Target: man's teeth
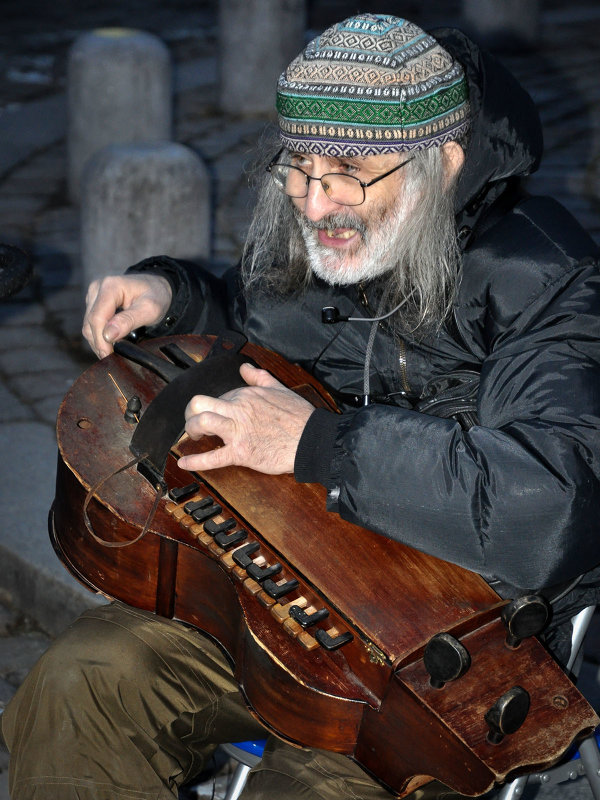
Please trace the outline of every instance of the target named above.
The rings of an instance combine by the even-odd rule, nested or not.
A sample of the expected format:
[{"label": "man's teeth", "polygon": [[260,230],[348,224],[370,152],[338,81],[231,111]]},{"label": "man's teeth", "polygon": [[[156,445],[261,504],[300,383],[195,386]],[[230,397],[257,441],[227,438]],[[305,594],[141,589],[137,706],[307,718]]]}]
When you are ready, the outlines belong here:
[{"label": "man's teeth", "polygon": [[327,229],[327,235],[329,238],[348,239],[355,235],[356,231],[355,229],[349,229],[339,232],[335,229]]}]

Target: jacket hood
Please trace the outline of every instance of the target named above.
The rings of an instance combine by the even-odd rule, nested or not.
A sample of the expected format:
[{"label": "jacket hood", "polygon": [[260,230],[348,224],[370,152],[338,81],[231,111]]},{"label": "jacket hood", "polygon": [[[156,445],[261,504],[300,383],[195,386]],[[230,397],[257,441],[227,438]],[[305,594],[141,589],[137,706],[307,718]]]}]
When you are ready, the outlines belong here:
[{"label": "jacket hood", "polygon": [[441,28],[430,32],[464,68],[468,80],[471,111],[471,128],[464,167],[457,186],[456,210],[462,224],[472,224],[504,189],[509,178],[524,177],[535,171],[539,165],[543,150],[543,139],[541,122],[533,100],[512,74],[490,53],[482,49],[458,29]]}]

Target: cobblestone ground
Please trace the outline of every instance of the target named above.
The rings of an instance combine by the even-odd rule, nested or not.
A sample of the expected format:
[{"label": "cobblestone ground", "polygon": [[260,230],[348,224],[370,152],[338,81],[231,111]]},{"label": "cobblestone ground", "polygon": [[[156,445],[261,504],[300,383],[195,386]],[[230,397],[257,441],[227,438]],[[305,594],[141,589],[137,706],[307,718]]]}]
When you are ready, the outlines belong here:
[{"label": "cobblestone ground", "polygon": [[0,592],[0,709],[4,706],[12,696],[31,667],[45,650],[51,641],[51,637],[40,629],[38,624],[31,618],[14,608],[9,597],[6,593]]},{"label": "cobblestone ground", "polygon": [[[32,618],[26,616],[12,605],[10,597],[0,589],[0,710],[7,703],[33,665],[47,648],[52,639],[43,632]],[[0,800],[8,800],[7,770],[8,766],[8,755],[5,748],[0,744]]]}]

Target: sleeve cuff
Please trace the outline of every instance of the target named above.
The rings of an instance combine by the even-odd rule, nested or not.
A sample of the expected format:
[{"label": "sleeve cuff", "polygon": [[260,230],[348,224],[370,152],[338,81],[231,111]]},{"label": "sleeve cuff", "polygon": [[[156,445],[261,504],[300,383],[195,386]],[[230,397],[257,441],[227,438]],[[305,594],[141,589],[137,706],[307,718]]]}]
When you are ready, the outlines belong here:
[{"label": "sleeve cuff", "polygon": [[338,432],[338,426],[341,416],[324,409],[316,409],[310,417],[305,427],[299,443],[295,459],[294,472],[295,477],[298,482],[319,483],[328,488],[331,482],[330,469],[334,451],[334,447]]},{"label": "sleeve cuff", "polygon": [[186,264],[166,256],[156,256],[144,260],[128,269],[126,273],[140,273],[149,272],[163,277],[169,282],[172,292],[171,304],[163,319],[153,326],[146,329],[145,335],[153,337],[162,336],[177,333],[186,333],[193,329],[194,318],[200,305],[199,301],[201,292],[194,278],[191,268],[186,268]]}]

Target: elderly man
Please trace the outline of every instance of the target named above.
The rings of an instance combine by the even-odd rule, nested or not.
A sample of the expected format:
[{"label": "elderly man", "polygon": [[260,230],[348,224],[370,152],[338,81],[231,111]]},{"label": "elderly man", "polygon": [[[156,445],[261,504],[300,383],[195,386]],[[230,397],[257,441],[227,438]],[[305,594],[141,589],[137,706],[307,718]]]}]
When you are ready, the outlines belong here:
[{"label": "elderly man", "polygon": [[[596,528],[600,508],[598,415],[600,278],[597,247],[557,202],[524,194],[519,181],[537,167],[541,154],[541,127],[529,96],[500,65],[456,30],[438,30],[433,37],[404,19],[362,14],[334,26],[310,43],[280,78],[278,88],[279,136],[264,160],[264,177],[241,268],[221,282],[196,267],[160,256],[90,286],[83,332],[99,357],[111,352],[113,342],[142,327],[148,335],[234,328],[310,370],[339,399],[342,415],[314,408],[261,369],[243,366],[244,387],[219,398],[196,396],[188,404],[186,430],[192,438],[215,433],[225,444],[217,450],[181,457],[180,466],[191,471],[235,464],[270,473],[294,472],[297,480],[324,484],[329,509],[362,526],[483,575],[505,597],[534,588],[556,603],[547,642],[563,661],[569,653],[567,618],[598,596],[600,552]],[[37,666],[3,716],[3,732],[12,754],[12,798],[167,798],[199,770],[217,743],[266,735],[246,710],[222,653],[196,631],[116,603],[87,613],[58,640]],[[346,757],[271,740],[260,766],[251,775],[243,797],[334,798],[386,798],[388,793]],[[476,414],[458,419],[443,410],[443,384],[462,384],[476,399]],[[438,786],[425,790],[429,797],[450,795]],[[437,416],[430,400],[442,388]]]}]

